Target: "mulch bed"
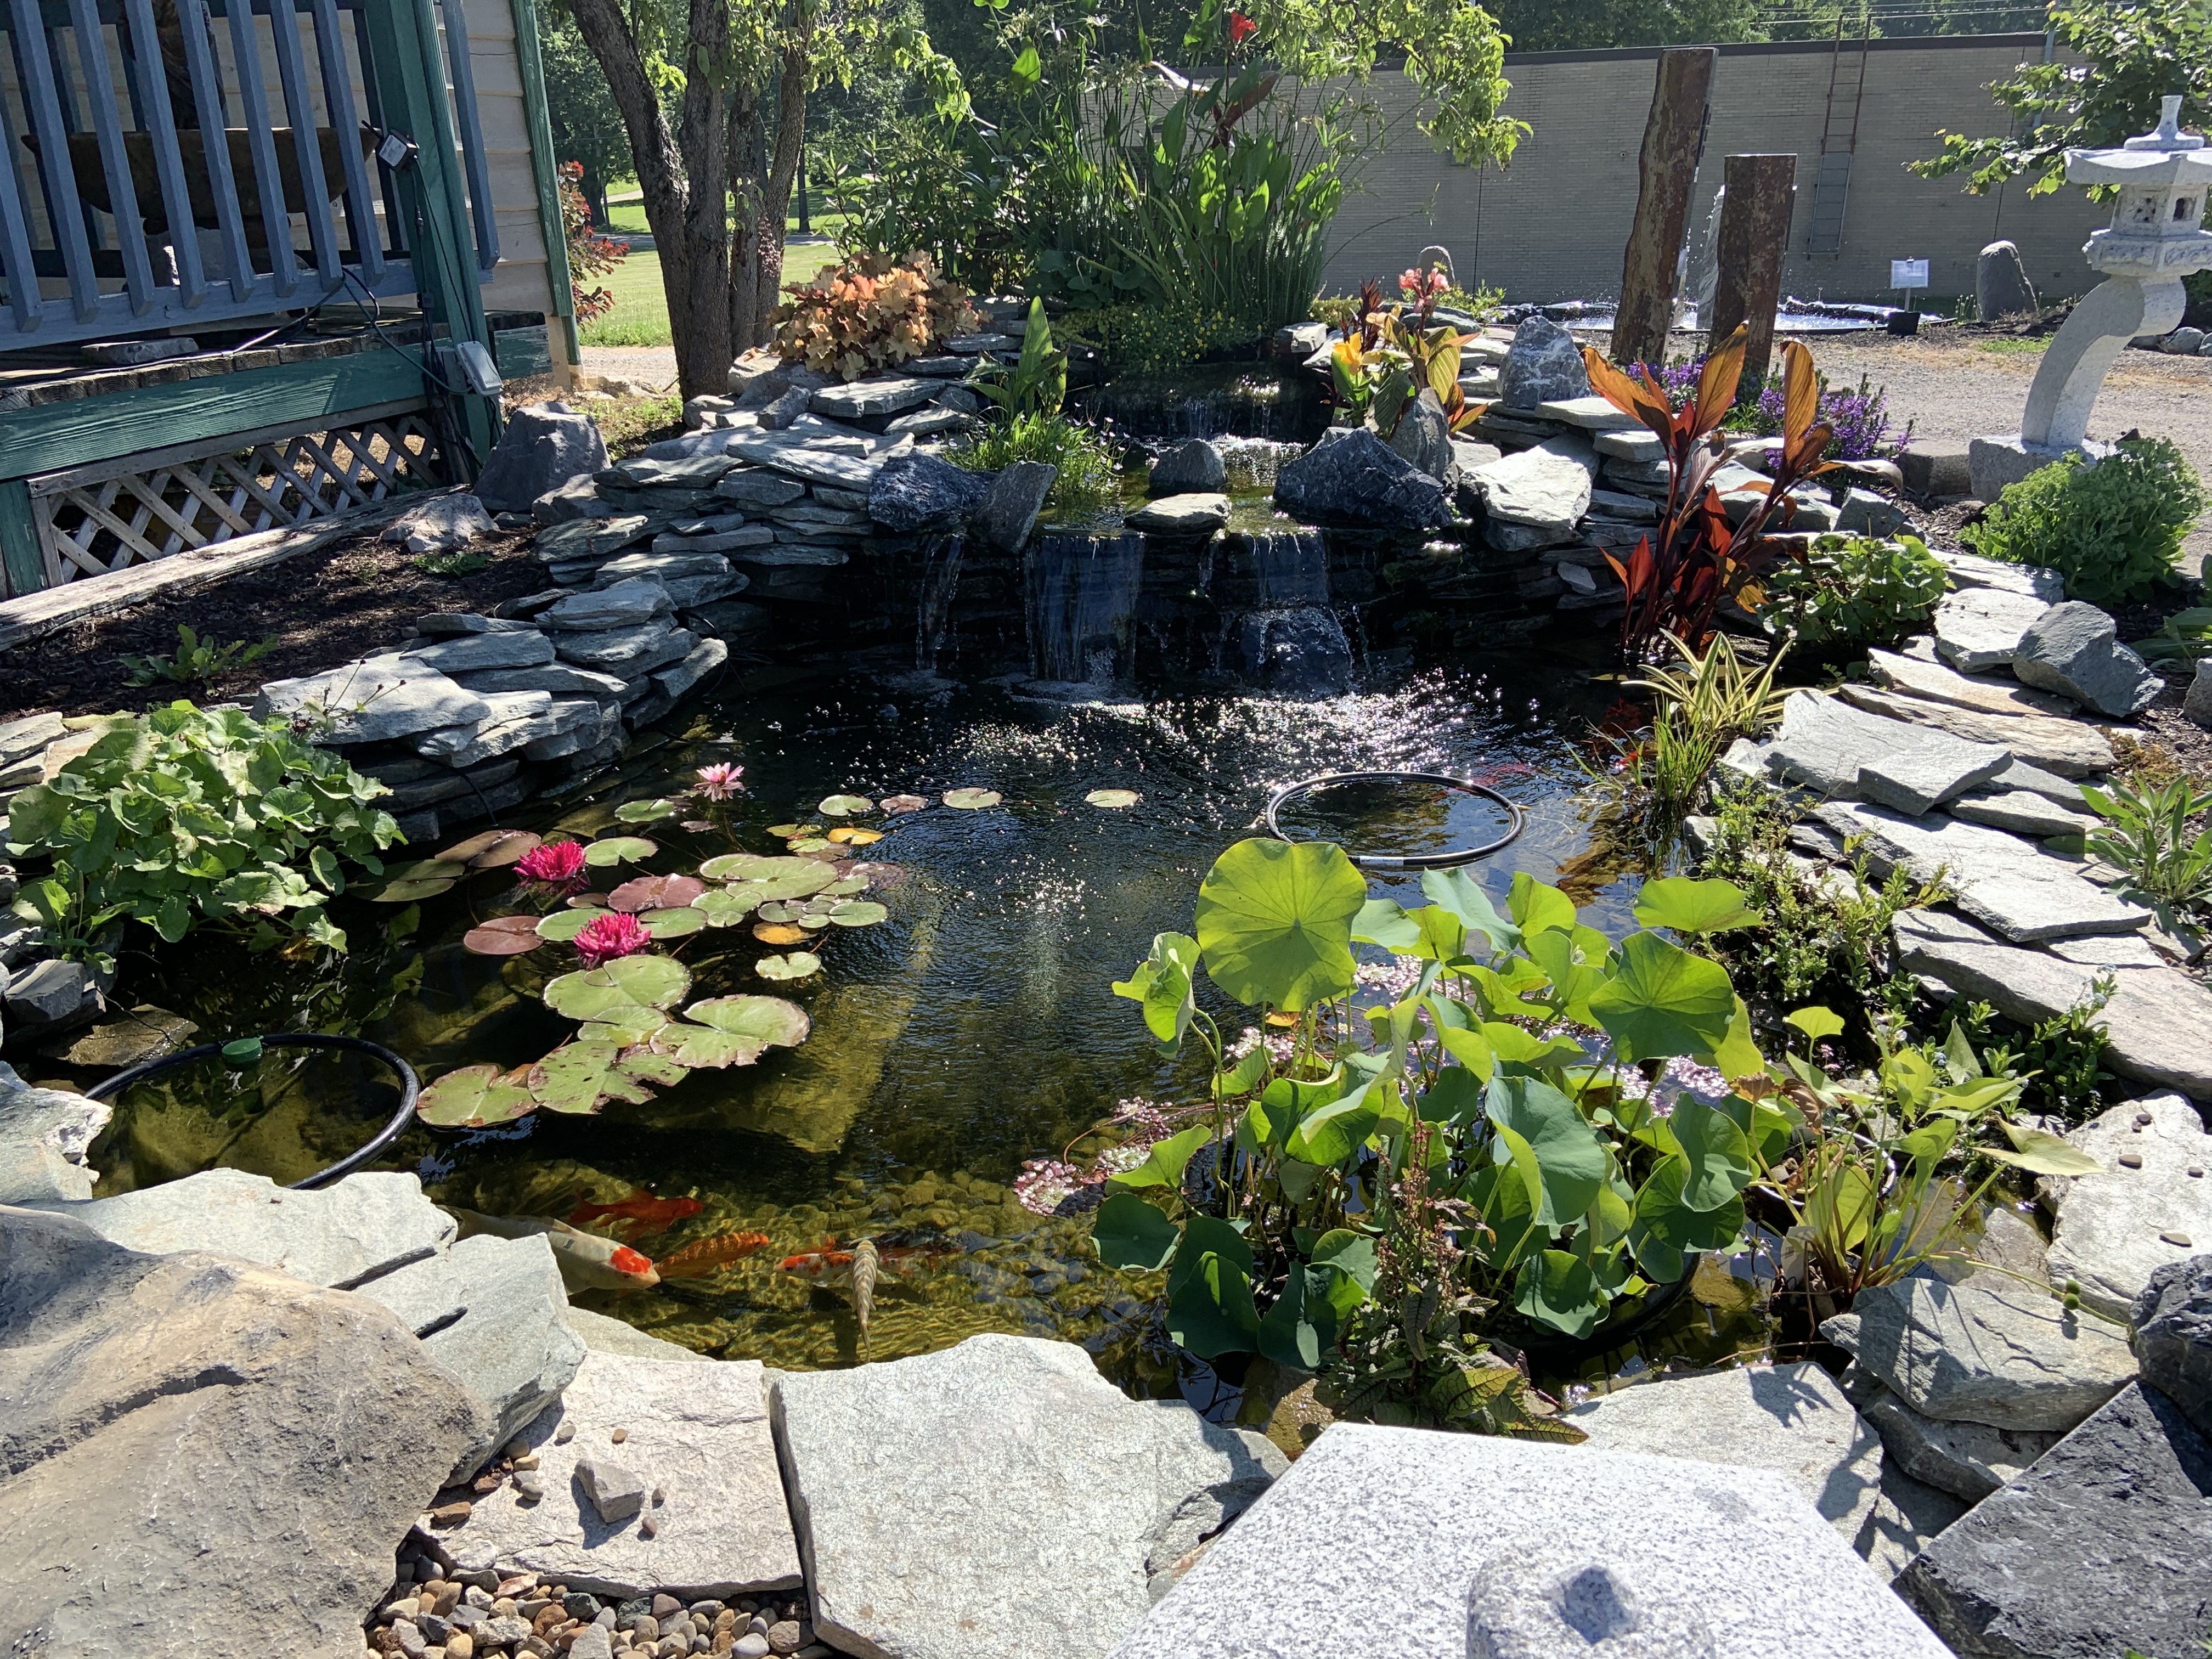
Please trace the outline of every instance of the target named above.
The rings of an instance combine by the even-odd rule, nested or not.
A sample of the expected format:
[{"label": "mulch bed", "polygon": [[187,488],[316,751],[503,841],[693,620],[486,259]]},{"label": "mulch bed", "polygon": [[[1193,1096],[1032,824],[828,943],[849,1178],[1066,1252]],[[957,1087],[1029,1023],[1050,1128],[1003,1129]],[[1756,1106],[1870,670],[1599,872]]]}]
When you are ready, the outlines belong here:
[{"label": "mulch bed", "polygon": [[[313,673],[412,635],[415,618],[434,611],[489,611],[501,602],[550,586],[544,567],[528,554],[528,532],[494,534],[472,544],[491,562],[475,574],[449,578],[428,574],[396,544],[380,544],[368,532],[190,593],[155,599],[119,614],[92,618],[0,653],[0,714],[53,710],[67,714],[142,710],[185,696],[203,705],[248,696],[264,681]],[[130,687],[122,655],[174,655],[179,624],[190,625],[203,640],[274,642],[256,662],[202,684]]]}]

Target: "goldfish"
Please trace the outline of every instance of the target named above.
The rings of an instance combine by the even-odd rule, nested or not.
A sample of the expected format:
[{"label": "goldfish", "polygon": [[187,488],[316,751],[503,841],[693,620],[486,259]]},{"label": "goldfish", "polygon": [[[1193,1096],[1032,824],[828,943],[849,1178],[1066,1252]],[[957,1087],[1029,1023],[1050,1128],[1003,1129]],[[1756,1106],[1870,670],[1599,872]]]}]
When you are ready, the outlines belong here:
[{"label": "goldfish", "polygon": [[766,1247],[770,1241],[768,1234],[757,1231],[732,1231],[702,1239],[672,1252],[657,1264],[663,1279],[700,1276],[717,1271]]},{"label": "goldfish", "polygon": [[864,1343],[866,1339],[872,1305],[872,1297],[879,1265],[879,1254],[872,1240],[863,1239],[856,1243],[852,1253],[853,1302],[860,1335]]},{"label": "goldfish", "polygon": [[628,1197],[611,1204],[580,1203],[567,1219],[571,1225],[582,1226],[597,1221],[635,1227],[631,1238],[665,1231],[676,1222],[699,1214],[705,1207],[700,1200],[690,1198],[657,1199],[644,1188],[634,1188]]},{"label": "goldfish", "polygon": [[660,1281],[653,1262],[637,1250],[615,1240],[585,1232],[556,1218],[543,1217],[496,1217],[450,1206],[449,1211],[461,1224],[463,1237],[486,1234],[514,1239],[540,1234],[547,1238],[566,1286],[571,1291],[598,1289],[631,1291],[649,1288]]}]

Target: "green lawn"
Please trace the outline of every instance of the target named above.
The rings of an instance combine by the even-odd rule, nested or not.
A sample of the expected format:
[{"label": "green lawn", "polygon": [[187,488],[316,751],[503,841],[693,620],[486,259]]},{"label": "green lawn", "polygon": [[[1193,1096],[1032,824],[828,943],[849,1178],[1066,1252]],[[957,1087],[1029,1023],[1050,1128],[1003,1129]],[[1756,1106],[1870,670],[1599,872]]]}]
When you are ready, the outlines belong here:
[{"label": "green lawn", "polygon": [[[635,251],[599,280],[616,298],[615,309],[580,331],[581,343],[588,347],[649,347],[672,344],[669,319],[657,252]],[[810,244],[789,248],[785,275],[787,283],[811,280],[819,270],[835,260],[835,250],[828,246]]]}]

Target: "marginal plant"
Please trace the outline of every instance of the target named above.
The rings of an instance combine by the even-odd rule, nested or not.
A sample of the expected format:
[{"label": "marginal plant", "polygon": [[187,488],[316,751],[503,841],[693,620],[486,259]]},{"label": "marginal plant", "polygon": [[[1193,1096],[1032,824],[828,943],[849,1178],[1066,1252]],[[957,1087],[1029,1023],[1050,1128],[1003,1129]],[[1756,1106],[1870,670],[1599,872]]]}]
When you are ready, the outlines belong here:
[{"label": "marginal plant", "polygon": [[1778,720],[1789,692],[1773,683],[1788,644],[1779,645],[1757,672],[1744,662],[1729,635],[1716,634],[1702,653],[1693,652],[1680,637],[1665,635],[1681,665],[1653,667],[1627,686],[1653,693],[1656,705],[1649,732],[1618,745],[1623,780],[1627,788],[1662,811],[1680,814],[1697,804],[1718,757],[1738,738],[1758,735]]},{"label": "marginal plant", "polygon": [[2212,607],[2189,607],[2166,617],[2155,635],[2130,642],[2130,648],[2148,662],[2194,662],[2212,653]]},{"label": "marginal plant", "polygon": [[868,253],[819,275],[813,283],[790,286],[791,301],[773,313],[779,356],[847,382],[936,350],[951,336],[972,329],[977,322],[965,289],[940,276],[929,254],[915,252],[902,261]]},{"label": "marginal plant", "polygon": [[1449,325],[1429,325],[1425,313],[1408,313],[1402,307],[1369,313],[1367,328],[1348,333],[1332,348],[1330,364],[1334,397],[1340,408],[1354,413],[1387,439],[1394,434],[1404,413],[1424,390],[1434,392],[1442,404],[1449,430],[1461,431],[1480,415],[1481,406],[1467,404],[1460,383],[1463,347],[1473,338]]},{"label": "marginal plant", "polygon": [[1797,562],[1779,566],[1765,585],[1765,601],[1760,614],[1771,630],[1786,632],[1809,647],[1888,644],[1926,626],[1949,585],[1946,568],[1917,538],[1878,538],[1824,534]]},{"label": "marginal plant", "polygon": [[2212,501],[2195,471],[2171,440],[2122,439],[2114,453],[2092,463],[2069,456],[2005,487],[1982,521],[1960,532],[1960,541],[1983,556],[2056,569],[2064,579],[2069,597],[2106,605],[2147,597],[2154,583],[2172,574],[2184,539]]},{"label": "marginal plant", "polygon": [[2212,830],[2191,830],[2212,806],[2212,796],[2185,776],[2176,775],[2160,781],[2114,782],[2108,790],[2083,786],[2083,800],[2106,822],[2086,838],[2086,850],[2124,873],[2131,888],[2154,900],[2197,908],[2212,899]]}]

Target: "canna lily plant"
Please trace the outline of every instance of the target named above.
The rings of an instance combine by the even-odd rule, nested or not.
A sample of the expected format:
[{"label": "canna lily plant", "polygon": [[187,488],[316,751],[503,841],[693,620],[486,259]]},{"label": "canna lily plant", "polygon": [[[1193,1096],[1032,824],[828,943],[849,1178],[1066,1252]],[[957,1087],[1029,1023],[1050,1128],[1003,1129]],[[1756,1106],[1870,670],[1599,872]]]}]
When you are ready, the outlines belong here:
[{"label": "canna lily plant", "polygon": [[1410,320],[1401,309],[1374,311],[1367,319],[1371,327],[1351,331],[1331,349],[1331,373],[1337,404],[1360,415],[1387,441],[1422,390],[1434,391],[1442,404],[1450,431],[1462,431],[1481,414],[1484,405],[1468,404],[1460,384],[1463,348],[1473,337],[1445,324],[1429,327],[1418,314]]},{"label": "canna lily plant", "polygon": [[1785,526],[1794,511],[1788,492],[1835,465],[1821,459],[1834,434],[1818,416],[1820,389],[1809,350],[1794,340],[1784,345],[1783,441],[1771,477],[1742,486],[1766,499],[1732,526],[1711,480],[1725,463],[1721,424],[1735,405],[1748,333],[1742,325],[1709,356],[1693,392],[1678,410],[1670,405],[1656,372],[1647,364],[1632,375],[1611,364],[1592,347],[1582,350],[1593,390],[1661,439],[1669,476],[1668,494],[1656,532],[1644,536],[1626,562],[1606,556],[1627,591],[1620,647],[1628,661],[1644,661],[1670,632],[1698,647],[1711,635],[1714,613],[1723,600],[1747,597],[1747,585],[1769,557],[1759,546],[1770,528]]}]

